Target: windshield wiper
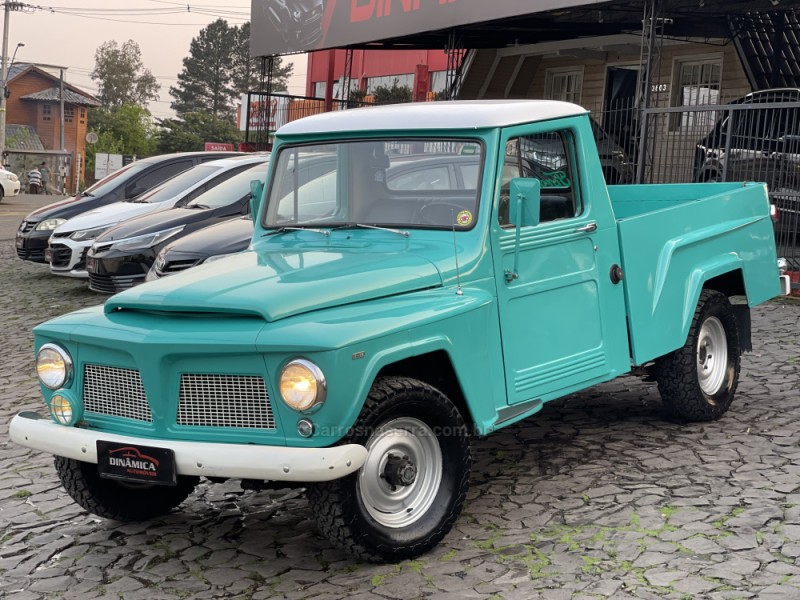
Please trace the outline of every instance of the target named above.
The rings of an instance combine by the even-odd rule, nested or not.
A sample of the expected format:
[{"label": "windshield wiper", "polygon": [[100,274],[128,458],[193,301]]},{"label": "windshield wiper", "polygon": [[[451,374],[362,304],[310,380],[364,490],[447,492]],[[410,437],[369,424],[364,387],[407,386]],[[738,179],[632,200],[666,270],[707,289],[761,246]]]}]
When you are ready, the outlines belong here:
[{"label": "windshield wiper", "polygon": [[386,231],[400,235],[404,237],[409,237],[410,233],[407,231],[383,226],[363,224],[361,223],[350,223],[342,225],[332,228],[337,230],[342,229],[357,228],[361,228],[381,230]]},{"label": "windshield wiper", "polygon": [[94,194],[86,191],[83,191],[81,194],[82,197],[94,197]]},{"label": "windshield wiper", "polygon": [[283,226],[276,229],[270,230],[261,237],[265,237],[290,231],[309,231],[322,234],[326,237],[330,235],[330,231],[325,229],[313,228],[308,227],[288,226]]},{"label": "windshield wiper", "polygon": [[185,208],[196,209],[210,209],[210,206],[203,204],[189,204],[185,206],[187,207]]}]

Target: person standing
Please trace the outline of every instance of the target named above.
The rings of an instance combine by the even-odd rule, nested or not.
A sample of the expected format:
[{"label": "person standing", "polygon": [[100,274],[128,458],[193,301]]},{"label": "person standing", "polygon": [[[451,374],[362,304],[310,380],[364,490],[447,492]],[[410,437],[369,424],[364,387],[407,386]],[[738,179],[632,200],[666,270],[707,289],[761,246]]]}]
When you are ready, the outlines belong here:
[{"label": "person standing", "polygon": [[35,194],[39,194],[41,191],[42,183],[41,174],[39,170],[35,167],[27,173],[28,185],[28,193]]},{"label": "person standing", "polygon": [[42,188],[45,194],[49,195],[50,193],[48,187],[49,180],[50,174],[50,170],[46,163],[47,162],[42,162],[40,166],[39,170],[41,177],[42,184]]}]

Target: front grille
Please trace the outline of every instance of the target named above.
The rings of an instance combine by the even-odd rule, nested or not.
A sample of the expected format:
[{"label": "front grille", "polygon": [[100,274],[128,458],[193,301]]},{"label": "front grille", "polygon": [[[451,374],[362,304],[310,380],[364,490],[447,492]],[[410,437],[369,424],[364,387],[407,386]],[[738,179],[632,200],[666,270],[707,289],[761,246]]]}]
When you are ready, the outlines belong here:
[{"label": "front grille", "polygon": [[24,248],[17,248],[16,250],[18,257],[24,260],[29,260],[39,262],[44,262],[44,249],[32,250],[27,250]]},{"label": "front grille", "polygon": [[147,422],[152,422],[152,416],[138,370],[86,364],[84,368],[84,404],[87,412],[126,418]]},{"label": "front grille", "polygon": [[34,229],[34,227],[39,223],[35,222],[23,221],[20,226],[19,229],[20,233],[25,233],[29,232]]},{"label": "front grille", "polygon": [[72,250],[68,247],[62,244],[55,244],[51,246],[52,256],[50,263],[52,267],[67,267],[70,262],[72,254]]},{"label": "front grille", "polygon": [[81,271],[86,269],[86,261],[89,248],[87,247],[82,250],[78,263],[77,262],[73,270]]},{"label": "front grille", "polygon": [[228,427],[274,429],[275,423],[268,394],[263,379],[257,376],[220,375],[208,374],[182,374],[180,382],[179,403],[177,423],[181,425],[217,427]]},{"label": "front grille", "polygon": [[112,294],[129,289],[144,281],[145,274],[130,276],[111,276],[104,274],[89,273],[89,288],[95,292]]},{"label": "front grille", "polygon": [[67,238],[75,232],[53,232],[50,237],[57,238]]}]

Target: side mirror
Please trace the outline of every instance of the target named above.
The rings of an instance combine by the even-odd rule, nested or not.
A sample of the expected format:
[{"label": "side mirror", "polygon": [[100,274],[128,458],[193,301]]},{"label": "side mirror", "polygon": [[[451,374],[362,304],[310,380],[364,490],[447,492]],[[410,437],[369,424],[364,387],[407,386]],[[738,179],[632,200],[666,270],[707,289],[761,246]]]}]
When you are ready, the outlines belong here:
[{"label": "side mirror", "polygon": [[250,185],[250,197],[249,199],[250,215],[254,223],[257,221],[261,202],[264,189],[264,185],[261,180],[251,180]]},{"label": "side mirror", "polygon": [[509,215],[512,221],[518,228],[538,225],[540,221],[540,195],[541,185],[539,180],[535,178],[515,178],[510,181],[509,206],[510,210]]}]

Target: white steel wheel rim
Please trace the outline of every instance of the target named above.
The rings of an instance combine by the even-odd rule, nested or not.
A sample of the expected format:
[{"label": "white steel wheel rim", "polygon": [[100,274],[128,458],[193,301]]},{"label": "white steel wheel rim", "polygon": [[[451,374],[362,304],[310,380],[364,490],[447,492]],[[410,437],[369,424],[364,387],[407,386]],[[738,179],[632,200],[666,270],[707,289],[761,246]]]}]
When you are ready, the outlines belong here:
[{"label": "white steel wheel rim", "polygon": [[[381,525],[391,528],[406,527],[423,517],[431,506],[439,490],[443,471],[441,450],[438,439],[428,425],[416,418],[402,417],[391,421],[382,426],[367,442],[368,457],[360,470],[358,485],[361,498],[369,515]],[[417,469],[416,478],[410,485],[393,487],[382,475],[391,455],[406,457]]]},{"label": "white steel wheel rim", "polygon": [[709,317],[704,321],[699,334],[697,348],[697,369],[699,385],[704,393],[708,395],[715,395],[721,388],[725,380],[728,366],[728,351],[726,334],[722,323],[717,317]]}]

